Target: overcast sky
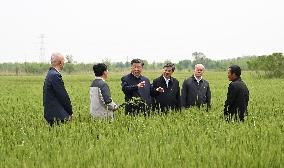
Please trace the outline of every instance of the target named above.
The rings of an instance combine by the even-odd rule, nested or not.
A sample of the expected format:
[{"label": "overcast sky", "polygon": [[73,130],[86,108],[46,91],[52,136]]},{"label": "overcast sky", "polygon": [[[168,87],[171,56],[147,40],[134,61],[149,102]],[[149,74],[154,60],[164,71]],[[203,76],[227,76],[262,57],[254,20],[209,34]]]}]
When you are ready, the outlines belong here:
[{"label": "overcast sky", "polygon": [[154,61],[161,62],[168,59],[174,62],[184,59],[192,59],[191,54],[196,51],[202,52],[208,57],[215,60],[220,59],[237,57],[247,55],[257,55],[270,54],[274,52],[284,52],[284,0],[237,0],[233,1],[227,0],[140,0],[65,0],[1,0],[0,5],[0,62],[40,61],[40,34],[45,34],[45,61],[49,60],[50,54],[55,51],[73,55],[75,62],[98,62],[104,59],[111,59],[111,61],[127,61],[127,55],[129,59],[138,58],[146,59],[150,62]]}]

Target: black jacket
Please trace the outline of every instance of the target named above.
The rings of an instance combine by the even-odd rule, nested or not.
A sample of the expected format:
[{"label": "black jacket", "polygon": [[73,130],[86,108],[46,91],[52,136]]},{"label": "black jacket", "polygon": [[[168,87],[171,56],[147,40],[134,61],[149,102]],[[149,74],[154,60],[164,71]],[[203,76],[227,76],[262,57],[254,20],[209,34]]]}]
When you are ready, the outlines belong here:
[{"label": "black jacket", "polygon": [[[138,77],[138,78],[133,75],[131,72],[130,74],[126,75],[121,78],[122,84],[121,82],[122,90],[125,95],[125,103],[126,101],[125,110],[126,114],[134,113],[138,113],[141,111],[145,112],[147,110],[152,106],[153,99],[152,99],[151,95],[152,88],[149,79],[143,76]],[[133,98],[133,97],[140,98],[142,101],[142,103],[132,104],[129,102],[134,99]],[[144,88],[138,88],[137,84],[138,84],[143,81],[145,81],[145,85]]]},{"label": "black jacket", "polygon": [[230,83],[228,88],[227,99],[225,102],[224,111],[224,115],[233,115],[238,114],[239,116],[239,118],[242,122],[244,119],[244,115],[247,111],[247,109],[249,98],[249,91],[246,85],[242,80],[241,77]]},{"label": "black jacket", "polygon": [[209,82],[203,79],[201,80],[199,84],[198,83],[194,76],[190,77],[183,82],[181,99],[182,107],[186,107],[195,106],[199,107],[204,104],[207,104],[207,108],[211,107],[210,106],[211,100],[211,93],[209,85]]},{"label": "black jacket", "polygon": [[49,122],[51,122],[54,120],[60,120],[62,121],[69,118],[69,115],[72,115],[72,107],[70,99],[66,90],[64,86],[64,82],[63,82],[61,74],[54,68],[51,67],[48,72],[44,82],[43,91],[43,95],[44,115],[45,119]]},{"label": "black jacket", "polygon": [[[166,111],[170,109],[175,110],[179,110],[181,105],[180,102],[180,92],[179,81],[175,78],[171,77],[167,88],[166,82],[163,76],[163,75],[153,80],[153,95],[155,99],[155,108],[162,111]],[[164,90],[164,92],[159,92],[155,90],[159,87],[162,87]]]}]

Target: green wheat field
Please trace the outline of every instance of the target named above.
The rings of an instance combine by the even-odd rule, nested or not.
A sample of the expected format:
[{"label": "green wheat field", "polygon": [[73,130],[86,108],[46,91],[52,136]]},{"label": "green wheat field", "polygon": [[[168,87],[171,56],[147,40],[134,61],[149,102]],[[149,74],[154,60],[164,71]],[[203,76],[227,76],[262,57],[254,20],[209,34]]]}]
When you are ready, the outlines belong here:
[{"label": "green wheat field", "polygon": [[[141,116],[135,117],[124,116],[123,108],[116,112],[116,120],[110,121],[92,120],[89,113],[89,86],[94,78],[94,74],[76,75],[63,75],[64,82],[72,102],[74,114],[74,120],[67,124],[50,128],[43,117],[42,89],[45,76],[0,76],[0,167],[42,167],[140,167],[249,167],[284,167],[284,79],[270,79],[258,78],[251,72],[245,72],[242,76],[250,91],[249,114],[244,123],[234,122],[228,123],[223,120],[223,108],[229,82],[225,72],[205,72],[205,77],[210,83],[212,95],[212,108],[208,113],[203,109],[199,110],[195,109],[182,110],[182,112],[172,112],[167,115],[153,114],[148,117]],[[124,95],[121,90],[120,79],[126,72],[110,72],[110,76],[107,81],[110,87],[113,100],[120,105],[124,102]],[[192,72],[176,72],[172,75],[180,81],[180,86],[186,77],[191,76]],[[152,80],[160,75],[160,72],[147,72],[143,74]]]}]

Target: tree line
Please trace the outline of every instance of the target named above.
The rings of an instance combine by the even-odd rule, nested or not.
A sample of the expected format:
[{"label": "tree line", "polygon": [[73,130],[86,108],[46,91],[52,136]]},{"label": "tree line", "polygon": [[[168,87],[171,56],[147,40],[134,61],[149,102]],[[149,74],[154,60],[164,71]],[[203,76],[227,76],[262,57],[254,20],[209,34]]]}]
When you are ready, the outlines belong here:
[{"label": "tree line", "polygon": [[278,77],[284,77],[284,57],[282,53],[274,53],[270,55],[264,55],[260,56],[255,59],[249,61],[247,62],[249,70],[254,70],[259,76],[263,76],[271,78]]},{"label": "tree line", "polygon": [[[284,57],[282,53],[274,53],[270,55],[254,56],[247,56],[230,59],[218,60],[213,60],[206,57],[206,55],[201,52],[194,52],[192,55],[192,60],[190,59],[181,60],[177,63],[175,63],[176,69],[179,71],[189,71],[193,69],[195,64],[200,63],[204,65],[208,70],[226,71],[229,65],[236,64],[240,66],[244,70],[251,70],[255,71],[260,75],[275,77],[283,77],[284,71]],[[0,63],[0,74],[5,75],[41,75],[46,73],[50,66],[50,63],[33,63],[26,62],[22,63]],[[64,73],[71,74],[77,74],[92,73],[92,68],[95,63],[77,63],[73,61],[73,55],[67,55],[64,69]],[[111,71],[128,71],[130,66],[130,62],[110,62],[112,61],[107,59],[101,61],[108,65],[108,66]],[[154,62],[150,63],[146,60],[144,60],[144,69],[151,71],[160,71],[165,63],[171,60],[167,60],[164,62]]]}]

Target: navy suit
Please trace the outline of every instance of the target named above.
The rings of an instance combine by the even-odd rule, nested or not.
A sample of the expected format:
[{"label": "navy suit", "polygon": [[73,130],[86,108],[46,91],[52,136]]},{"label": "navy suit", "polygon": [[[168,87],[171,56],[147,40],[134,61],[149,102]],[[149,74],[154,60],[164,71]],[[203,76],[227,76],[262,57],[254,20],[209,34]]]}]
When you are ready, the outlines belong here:
[{"label": "navy suit", "polygon": [[[124,92],[125,96],[125,103],[126,101],[125,109],[125,113],[128,114],[136,114],[142,112],[149,112],[151,105],[152,107],[153,100],[151,96],[152,91],[152,87],[148,78],[144,77],[145,76],[136,77],[131,73],[127,75],[122,77],[121,79],[122,83],[122,91]],[[140,98],[141,101],[142,99],[142,102],[137,102],[137,104],[130,103],[131,100],[133,100],[133,97]],[[137,84],[138,84],[143,81],[145,81],[145,86],[142,88],[138,88]]]},{"label": "navy suit", "polygon": [[64,83],[61,75],[55,68],[51,67],[48,72],[46,77],[45,80],[43,88],[43,97],[44,113],[44,117],[47,121],[47,122],[51,124],[51,126],[54,121],[59,121],[63,122],[63,121],[68,119],[71,114],[72,116],[72,107],[70,99],[66,90],[64,86]]}]

